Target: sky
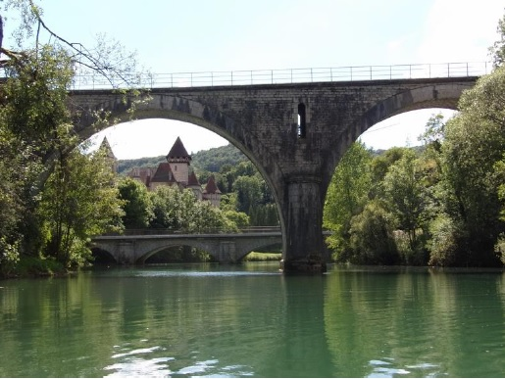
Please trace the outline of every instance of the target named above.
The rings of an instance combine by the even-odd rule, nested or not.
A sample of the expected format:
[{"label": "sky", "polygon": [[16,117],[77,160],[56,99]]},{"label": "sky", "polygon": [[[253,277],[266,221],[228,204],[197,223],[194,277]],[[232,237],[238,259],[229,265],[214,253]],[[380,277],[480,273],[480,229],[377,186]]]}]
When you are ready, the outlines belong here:
[{"label": "sky", "polygon": [[[52,30],[69,41],[93,46],[99,33],[118,41],[129,51],[136,51],[138,65],[155,73],[197,72],[376,65],[489,61],[488,49],[498,37],[496,30],[498,21],[504,14],[505,4],[504,0],[304,0],[146,0],[142,1],[104,0],[35,0],[44,10],[43,19]],[[126,159],[167,154],[176,138],[180,136],[189,153],[229,144],[226,140],[214,133],[197,126],[177,121],[151,119],[119,124],[94,137],[99,143],[106,134],[117,158]],[[423,110],[399,115],[381,122],[363,134],[361,138],[366,145],[375,149],[419,144],[417,138],[423,131],[428,117],[440,110]],[[5,35],[15,26],[17,18],[13,15],[5,21]],[[446,119],[452,115],[453,111],[443,110]]]}]

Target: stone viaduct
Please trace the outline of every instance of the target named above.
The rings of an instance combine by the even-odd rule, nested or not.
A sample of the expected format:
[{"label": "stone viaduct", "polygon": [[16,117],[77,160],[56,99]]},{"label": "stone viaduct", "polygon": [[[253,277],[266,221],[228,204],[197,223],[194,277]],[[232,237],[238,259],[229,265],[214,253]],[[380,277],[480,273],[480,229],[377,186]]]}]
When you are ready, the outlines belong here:
[{"label": "stone viaduct", "polygon": [[[186,121],[211,130],[228,140],[249,157],[269,184],[275,197],[280,215],[283,247],[283,267],[285,271],[320,272],[325,270],[327,259],[322,230],[322,213],[327,189],[337,164],[350,145],[364,132],[378,122],[400,113],[423,108],[444,108],[455,109],[461,93],[474,85],[478,77],[410,79],[230,86],[176,88],[157,88],[149,91],[149,99],[137,107],[133,118],[162,118]],[[70,107],[75,117],[75,129],[84,140],[96,132],[91,126],[95,120],[91,115],[93,111],[104,111],[125,121],[133,101],[111,90],[77,90],[71,92]]]},{"label": "stone viaduct", "polygon": [[158,252],[171,247],[184,245],[201,249],[207,252],[220,263],[238,263],[249,253],[254,250],[282,244],[281,231],[273,232],[217,234],[176,234],[152,235],[97,236],[93,238],[93,247],[106,251],[120,264],[142,264],[150,257]]}]

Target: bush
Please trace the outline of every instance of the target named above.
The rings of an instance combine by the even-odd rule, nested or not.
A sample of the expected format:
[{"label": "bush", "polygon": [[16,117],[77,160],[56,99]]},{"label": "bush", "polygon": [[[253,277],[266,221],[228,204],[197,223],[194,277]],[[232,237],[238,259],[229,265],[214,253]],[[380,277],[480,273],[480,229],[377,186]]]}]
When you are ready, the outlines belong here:
[{"label": "bush", "polygon": [[361,264],[382,264],[389,265],[399,263],[399,256],[392,230],[391,215],[386,211],[376,202],[371,202],[366,205],[362,213],[352,218],[350,231],[351,235],[351,248],[354,252],[350,263]]},{"label": "bush", "polygon": [[457,265],[458,259],[458,252],[464,244],[464,231],[465,229],[455,223],[453,219],[444,214],[435,219],[430,226],[430,230],[432,237],[429,243],[431,253],[430,253],[429,265],[443,266],[453,266]]}]

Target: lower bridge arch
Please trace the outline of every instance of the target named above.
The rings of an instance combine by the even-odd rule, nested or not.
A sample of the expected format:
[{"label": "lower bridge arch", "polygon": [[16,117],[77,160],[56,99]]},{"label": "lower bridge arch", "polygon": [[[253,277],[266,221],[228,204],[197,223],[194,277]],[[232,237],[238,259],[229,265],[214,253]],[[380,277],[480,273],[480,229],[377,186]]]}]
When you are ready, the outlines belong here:
[{"label": "lower bridge arch", "polygon": [[107,252],[120,264],[142,264],[150,257],[161,251],[172,247],[181,246],[187,246],[197,248],[205,251],[217,261],[224,263],[234,263],[239,262],[248,254],[254,250],[273,245],[282,243],[282,237],[280,232],[274,233],[260,233],[225,235],[188,235],[150,236],[102,236],[93,238],[93,247]]}]

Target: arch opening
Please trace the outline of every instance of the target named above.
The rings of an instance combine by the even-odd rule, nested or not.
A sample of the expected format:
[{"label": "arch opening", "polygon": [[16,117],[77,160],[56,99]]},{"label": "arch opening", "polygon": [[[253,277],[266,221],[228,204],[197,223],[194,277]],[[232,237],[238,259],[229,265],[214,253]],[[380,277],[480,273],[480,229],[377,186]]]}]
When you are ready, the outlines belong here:
[{"label": "arch opening", "polygon": [[377,123],[365,131],[358,139],[362,141],[367,147],[376,150],[386,150],[392,147],[409,147],[418,146],[423,143],[418,139],[426,131],[426,124],[430,117],[439,113],[443,115],[445,121],[457,114],[456,110],[445,108],[428,108],[424,109],[406,111],[388,118]]},{"label": "arch opening", "polygon": [[102,266],[113,265],[118,264],[116,260],[110,252],[106,250],[98,248],[92,248],[93,265]]},{"label": "arch opening", "polygon": [[[249,223],[243,224],[236,218],[238,228],[253,226],[279,226],[280,214],[275,194],[267,176],[262,172],[261,167],[230,140],[226,139],[212,130],[192,122],[174,120],[168,117],[172,114],[167,113],[167,118],[149,118],[117,124],[97,133],[91,137],[95,142],[95,148],[106,137],[114,152],[120,159],[117,165],[117,170],[120,175],[126,176],[141,177],[145,185],[148,176],[152,178],[156,173],[156,169],[161,162],[165,162],[172,143],[181,135],[181,140],[192,159],[188,169],[181,170],[184,163],[178,162],[171,165],[171,171],[166,175],[169,179],[177,178],[181,175],[194,172],[203,189],[212,175],[221,194],[221,204],[223,209],[246,213],[249,217]],[[261,197],[253,199],[247,198],[250,193],[259,193]],[[132,172],[138,165],[142,170]],[[212,151],[217,152],[215,156],[210,155]],[[139,146],[139,152],[132,153]],[[253,191],[249,191],[251,186],[255,186]],[[138,159],[138,164],[132,160]],[[152,145],[156,140],[157,146]]]},{"label": "arch opening", "polygon": [[298,106],[298,117],[297,134],[298,138],[303,139],[307,138],[306,137],[307,130],[305,129],[307,128],[306,121],[306,107],[304,103],[299,103]]},{"label": "arch opening", "polygon": [[[371,259],[359,264],[395,264],[395,259],[400,259],[398,255],[406,234],[400,228],[390,235],[382,234],[385,230],[388,209],[381,206],[387,199],[384,195],[383,184],[390,167],[414,149],[416,158],[428,159],[421,164],[426,173],[434,172],[436,165],[432,158],[422,156],[424,141],[422,137],[431,118],[441,114],[445,123],[458,112],[454,110],[445,108],[426,108],[428,109],[411,110],[392,116],[373,125],[353,142],[361,141],[361,145],[351,144],[343,154],[332,174],[325,196],[323,215],[323,226],[331,230],[332,234],[327,240],[331,255],[339,262],[348,262],[355,263],[360,259]],[[371,245],[361,244],[364,240],[372,240]],[[366,256],[358,251],[369,251]],[[391,246],[400,246],[397,250]]]},{"label": "arch opening", "polygon": [[181,263],[215,262],[217,260],[208,252],[198,247],[186,245],[178,245],[164,248],[149,254],[143,261],[144,264],[158,264]]}]

